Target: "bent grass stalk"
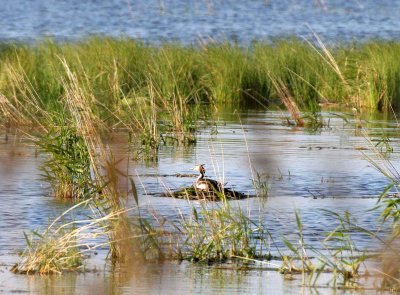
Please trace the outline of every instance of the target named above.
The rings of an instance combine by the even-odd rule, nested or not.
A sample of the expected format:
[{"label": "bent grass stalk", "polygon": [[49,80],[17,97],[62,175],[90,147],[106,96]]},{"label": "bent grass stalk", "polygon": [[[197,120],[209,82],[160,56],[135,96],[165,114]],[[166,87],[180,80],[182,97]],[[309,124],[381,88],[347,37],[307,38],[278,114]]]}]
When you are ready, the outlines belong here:
[{"label": "bent grass stalk", "polygon": [[[86,255],[93,253],[94,250],[100,247],[108,246],[118,241],[113,241],[107,240],[110,230],[109,223],[119,219],[121,215],[127,214],[127,212],[137,208],[125,209],[110,212],[106,215],[98,216],[93,216],[87,220],[66,221],[66,218],[80,208],[85,208],[92,207],[92,212],[95,213],[95,199],[91,198],[75,205],[65,211],[58,217],[41,233],[37,231],[32,231],[31,235],[25,234],[27,247],[21,254],[22,260],[12,268],[12,271],[18,273],[31,274],[35,273],[44,274],[60,273],[72,271],[85,271],[84,262]],[[127,236],[123,239],[141,238],[141,235]],[[93,242],[95,241],[104,241],[102,242]]]},{"label": "bent grass stalk", "polygon": [[[120,194],[116,185],[116,171],[108,152],[107,152],[97,131],[98,126],[102,125],[94,115],[90,105],[95,99],[85,86],[80,84],[86,81],[80,81],[69,67],[65,59],[61,60],[67,75],[67,80],[64,81],[65,97],[67,106],[76,124],[78,133],[84,140],[87,148],[92,170],[94,175],[94,179],[99,189],[99,195],[100,199],[98,205],[101,213],[106,215],[110,212],[117,212],[123,209],[123,205],[120,199]],[[124,239],[124,237],[134,236],[132,225],[125,214],[121,214],[117,220],[112,220],[109,224],[110,231],[108,231],[109,239],[111,243],[110,252],[111,258],[119,261],[129,260],[134,254],[136,250],[140,249],[132,239]]]},{"label": "bent grass stalk", "polygon": [[[364,156],[371,165],[378,171],[388,179],[389,183],[383,190],[378,201],[378,206],[373,209],[383,208],[380,217],[382,223],[391,222],[391,235],[388,239],[388,241],[381,241],[383,245],[382,255],[381,253],[382,261],[381,270],[377,270],[378,273],[384,274],[384,278],[382,281],[382,287],[389,288],[393,290],[400,290],[400,285],[399,281],[400,275],[400,256],[397,249],[400,241],[400,198],[398,198],[399,191],[398,187],[400,183],[400,174],[397,165],[387,156],[386,151],[381,149],[379,145],[373,143],[368,135],[364,135],[372,148],[372,155],[368,155],[364,153]],[[390,192],[394,192],[395,197],[390,199],[389,195]]]}]

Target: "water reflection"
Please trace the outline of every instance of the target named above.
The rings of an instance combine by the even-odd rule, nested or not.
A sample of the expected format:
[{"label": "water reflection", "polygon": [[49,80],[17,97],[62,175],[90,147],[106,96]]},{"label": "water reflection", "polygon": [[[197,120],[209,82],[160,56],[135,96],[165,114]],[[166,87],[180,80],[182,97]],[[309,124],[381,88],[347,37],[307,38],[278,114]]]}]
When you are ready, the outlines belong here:
[{"label": "water reflection", "polygon": [[[72,295],[80,294],[213,294],[348,294],[350,290],[342,289],[332,289],[326,285],[332,278],[330,274],[322,274],[318,284],[314,286],[302,287],[303,282],[308,282],[308,276],[304,279],[300,276],[285,276],[277,272],[264,269],[255,269],[239,268],[234,264],[228,264],[210,267],[202,265],[187,263],[166,262],[159,264],[144,264],[140,268],[130,267],[132,271],[126,272],[122,270],[114,272],[108,271],[104,272],[80,274],[72,273],[61,276],[20,276],[8,277],[6,284],[4,274],[0,274],[2,281],[0,285],[0,291],[5,291],[11,293],[36,293],[48,295],[68,294]],[[361,294],[377,294],[373,288],[374,278],[362,278],[365,288]]]}]

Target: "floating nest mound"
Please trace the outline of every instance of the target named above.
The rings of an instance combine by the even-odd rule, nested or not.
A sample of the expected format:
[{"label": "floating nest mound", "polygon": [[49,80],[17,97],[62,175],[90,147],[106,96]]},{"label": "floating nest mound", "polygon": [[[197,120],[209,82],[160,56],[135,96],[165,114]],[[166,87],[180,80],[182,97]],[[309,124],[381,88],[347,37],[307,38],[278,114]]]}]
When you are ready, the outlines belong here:
[{"label": "floating nest mound", "polygon": [[228,200],[233,200],[244,199],[249,197],[249,195],[228,188],[224,188],[223,191],[206,191],[198,189],[193,186],[189,186],[191,187],[181,189],[176,191],[162,194],[163,197],[171,197],[180,199],[193,200],[203,200],[220,201],[225,199]]}]

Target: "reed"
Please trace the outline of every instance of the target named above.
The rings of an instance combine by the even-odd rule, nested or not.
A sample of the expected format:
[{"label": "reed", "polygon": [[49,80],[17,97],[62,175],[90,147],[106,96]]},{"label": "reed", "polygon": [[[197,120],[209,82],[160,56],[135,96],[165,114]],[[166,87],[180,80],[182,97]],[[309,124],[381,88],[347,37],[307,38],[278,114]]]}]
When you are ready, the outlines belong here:
[{"label": "reed", "polygon": [[[87,83],[87,79],[82,81],[71,69],[65,60],[61,60],[67,75],[63,85],[65,90],[65,102],[77,128],[77,134],[82,137],[85,144],[93,175],[93,179],[96,185],[97,191],[96,204],[101,215],[105,216],[114,212],[124,212],[124,206],[121,200],[121,193],[118,189],[117,183],[119,175],[114,164],[111,153],[105,147],[98,132],[98,128],[102,123],[95,115],[90,105],[96,100],[93,96]],[[110,254],[112,259],[122,261],[128,260],[139,252],[134,250],[140,249],[136,244],[136,240],[132,239],[136,234],[135,229],[129,219],[125,214],[121,214],[118,219],[110,221],[107,225],[107,232],[110,243]]]},{"label": "reed", "polygon": [[264,226],[254,221],[242,211],[241,207],[232,208],[228,202],[223,203],[212,208],[208,208],[209,204],[203,202],[199,210],[192,206],[192,214],[187,217],[181,216],[180,229],[184,239],[179,251],[183,259],[187,259],[197,262],[219,262],[234,258],[257,258],[268,257],[267,251],[269,250],[267,241],[268,237],[268,232]]},{"label": "reed", "polygon": [[[86,258],[93,254],[96,249],[105,247],[122,241],[112,240],[107,239],[113,234],[108,231],[114,230],[108,226],[111,223],[118,222],[123,215],[136,208],[115,210],[111,211],[106,215],[98,211],[98,207],[94,198],[90,198],[75,205],[65,211],[56,218],[41,232],[32,229],[31,234],[25,234],[27,246],[25,250],[21,253],[21,260],[13,266],[12,271],[16,273],[27,274],[59,274],[67,272],[76,271],[82,272],[86,271],[84,263]],[[93,213],[90,217],[74,220],[74,216],[79,215],[79,211],[88,210]],[[140,233],[136,236],[125,236],[124,240],[136,238],[141,238]]]},{"label": "reed", "polygon": [[50,184],[54,193],[57,198],[78,200],[91,197],[96,188],[95,184],[91,177],[89,154],[83,138],[77,134],[76,126],[75,128],[62,119],[62,114],[59,118],[54,120],[59,121],[58,127],[54,127],[46,134],[35,138],[34,142],[39,147],[41,151],[47,154],[47,158],[41,166],[43,180]]},{"label": "reed", "polygon": [[391,111],[392,106],[397,109],[399,107],[400,91],[396,86],[400,81],[400,64],[396,61],[396,57],[400,52],[400,47],[398,43],[394,42],[371,42],[360,48],[361,54],[365,55],[365,59],[360,61],[360,73],[365,81],[364,92],[366,98],[364,103],[369,107],[376,108],[383,111]]},{"label": "reed", "polygon": [[382,210],[379,218],[382,223],[391,225],[391,233],[384,240],[366,230],[362,229],[360,231],[370,234],[370,236],[378,241],[382,245],[382,249],[378,256],[381,260],[381,265],[375,271],[382,276],[381,285],[382,288],[396,291],[400,290],[400,256],[397,249],[400,241],[400,209],[400,202],[398,188],[400,181],[400,175],[397,164],[387,155],[392,152],[393,148],[388,137],[383,134],[376,144],[367,133],[365,136],[369,142],[371,147],[370,153],[364,153],[365,157],[373,167],[388,179],[388,185],[384,187],[378,201],[377,206],[372,210]]},{"label": "reed", "polygon": [[[297,243],[291,242],[288,238],[283,238],[284,243],[291,255],[282,255],[282,264],[280,271],[285,274],[302,274],[304,285],[316,286],[319,278],[322,273],[331,273],[332,277],[329,283],[335,288],[340,284],[343,287],[352,289],[359,287],[358,280],[360,273],[360,266],[366,262],[367,258],[371,258],[365,252],[358,249],[352,237],[353,233],[360,233],[377,240],[381,243],[383,242],[376,234],[375,232],[361,228],[352,220],[352,216],[347,211],[343,215],[327,210],[323,211],[333,219],[339,223],[336,228],[326,234],[326,236],[322,242],[322,249],[315,248],[306,244],[303,233],[303,226],[299,212],[295,211],[297,231]],[[364,274],[369,273],[365,267]]]},{"label": "reed", "polygon": [[[37,114],[39,109],[52,113],[62,110],[62,98],[65,92],[62,81],[67,77],[59,58],[65,59],[71,68],[81,80],[85,79],[88,87],[96,99],[96,105],[92,105],[94,113],[110,126],[134,126],[144,130],[138,123],[141,110],[137,110],[135,119],[130,115],[142,101],[148,102],[154,97],[154,104],[161,116],[156,123],[166,122],[181,132],[193,122],[191,106],[207,103],[217,108],[219,104],[247,105],[253,103],[266,105],[276,102],[284,88],[301,110],[318,111],[318,104],[340,103],[356,107],[386,110],[399,105],[400,95],[397,86],[400,75],[400,65],[397,59],[400,46],[396,42],[374,41],[363,44],[350,44],[329,48],[316,36],[314,43],[294,39],[278,40],[270,44],[258,42],[246,48],[227,43],[202,45],[197,47],[168,43],[158,47],[123,38],[118,39],[94,37],[79,42],[58,44],[49,39],[35,45],[9,45],[0,53],[0,92],[2,96],[1,110],[5,118],[23,123],[29,121],[29,113],[38,121],[43,123],[43,118]],[[274,81],[279,81],[279,87],[274,86]]]}]

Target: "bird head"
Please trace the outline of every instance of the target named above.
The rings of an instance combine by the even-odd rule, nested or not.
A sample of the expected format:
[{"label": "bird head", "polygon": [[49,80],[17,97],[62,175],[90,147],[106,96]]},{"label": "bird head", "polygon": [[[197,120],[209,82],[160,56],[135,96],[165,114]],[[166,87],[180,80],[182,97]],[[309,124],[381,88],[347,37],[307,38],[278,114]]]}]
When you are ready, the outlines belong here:
[{"label": "bird head", "polygon": [[200,164],[192,168],[192,170],[195,170],[201,173],[202,174],[204,174],[206,170],[204,167],[204,164]]}]

